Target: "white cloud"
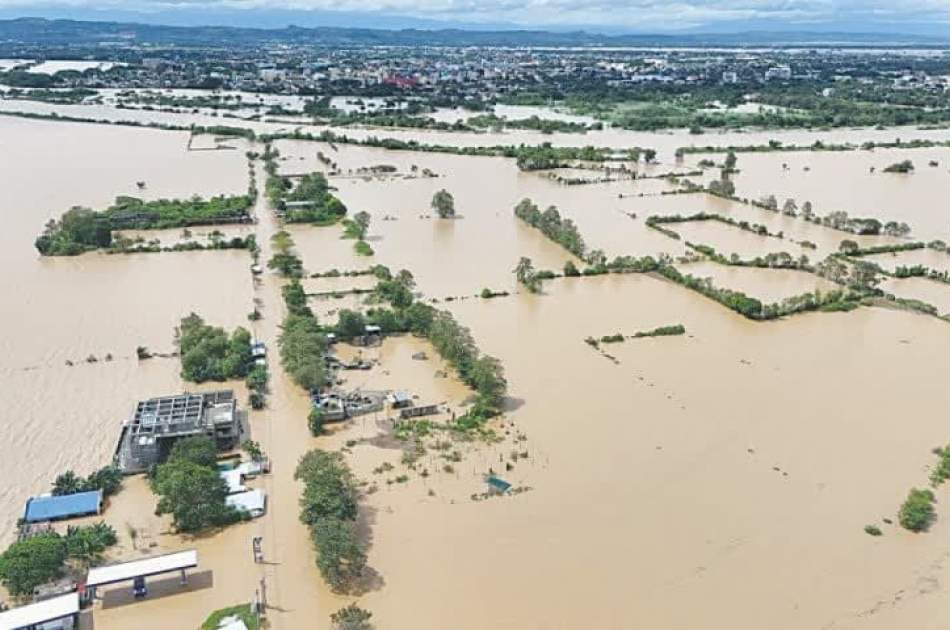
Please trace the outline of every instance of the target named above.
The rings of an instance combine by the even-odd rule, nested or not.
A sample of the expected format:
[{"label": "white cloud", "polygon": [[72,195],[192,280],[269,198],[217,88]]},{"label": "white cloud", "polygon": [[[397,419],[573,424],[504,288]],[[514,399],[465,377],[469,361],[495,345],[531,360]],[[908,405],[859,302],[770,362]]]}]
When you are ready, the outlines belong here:
[{"label": "white cloud", "polygon": [[155,12],[187,9],[266,10],[312,10],[399,14],[423,18],[477,22],[506,22],[530,25],[610,25],[671,30],[688,26],[728,22],[773,21],[777,24],[829,24],[855,22],[950,22],[950,0],[788,0],[44,0],[0,0],[0,9],[22,8],[24,15],[38,7],[60,6],[64,8]]}]

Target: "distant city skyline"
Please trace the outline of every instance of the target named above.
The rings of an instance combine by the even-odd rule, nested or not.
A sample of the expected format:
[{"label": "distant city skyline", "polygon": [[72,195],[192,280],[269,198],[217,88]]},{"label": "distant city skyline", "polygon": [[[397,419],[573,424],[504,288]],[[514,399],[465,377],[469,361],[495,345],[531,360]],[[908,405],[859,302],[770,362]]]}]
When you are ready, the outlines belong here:
[{"label": "distant city skyline", "polygon": [[645,33],[775,31],[892,33],[940,36],[950,34],[950,0],[910,0],[900,3],[872,0],[684,0],[665,3],[654,0],[478,0],[298,0],[294,2],[271,0],[0,0],[0,18],[33,17],[128,21],[158,24],[281,27],[290,25],[380,28],[423,28],[584,30],[605,33]]}]

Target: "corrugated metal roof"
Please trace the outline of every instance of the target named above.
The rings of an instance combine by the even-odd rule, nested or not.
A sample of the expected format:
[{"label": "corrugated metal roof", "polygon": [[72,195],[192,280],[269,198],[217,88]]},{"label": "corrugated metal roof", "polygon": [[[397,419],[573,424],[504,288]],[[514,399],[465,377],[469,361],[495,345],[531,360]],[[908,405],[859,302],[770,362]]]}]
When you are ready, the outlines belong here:
[{"label": "corrugated metal roof", "polygon": [[90,491],[58,496],[49,496],[33,497],[27,501],[24,518],[28,522],[40,522],[100,513],[102,499],[102,494],[101,490]]}]

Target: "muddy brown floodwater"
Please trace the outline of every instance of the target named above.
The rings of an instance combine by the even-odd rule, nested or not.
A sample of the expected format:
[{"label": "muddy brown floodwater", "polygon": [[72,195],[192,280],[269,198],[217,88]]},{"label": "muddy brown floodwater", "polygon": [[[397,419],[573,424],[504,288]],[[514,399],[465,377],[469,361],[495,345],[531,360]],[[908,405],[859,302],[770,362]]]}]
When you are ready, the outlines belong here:
[{"label": "muddy brown floodwater", "polygon": [[[950,442],[945,417],[950,395],[942,380],[950,358],[950,324],[932,317],[872,306],[845,313],[813,313],[765,323],[751,322],[699,295],[649,274],[547,280],[538,296],[521,291],[511,272],[520,256],[529,256],[537,268],[559,270],[573,256],[512,216],[513,205],[527,196],[575,221],[589,246],[613,255],[684,255],[686,239],[745,257],[783,251],[820,261],[851,235],[700,193],[667,195],[675,186],[656,179],[565,186],[539,173],[520,173],[512,160],[280,141],[282,173],[324,170],[318,151],[337,163],[342,174],[329,177],[350,212],[369,211],[372,257],[357,256],[340,227],[289,226],[308,272],[358,271],[377,263],[413,272],[418,291],[470,328],[479,346],[505,365],[511,398],[504,416],[492,422],[498,443],[452,441],[408,463],[386,412],[360,418],[313,439],[306,426],[308,399],[273,359],[268,409],[250,413],[250,432],[274,461],[274,472],[250,483],[268,492],[267,516],[193,539],[170,533],[144,478],[130,478],[103,514],[121,535],[111,560],[194,547],[201,560],[188,591],[160,582],[148,600],[132,602],[123,588],[110,589],[94,607],[95,628],[196,628],[211,610],[251,600],[263,578],[269,591],[271,629],[327,628],[330,613],[353,600],[372,611],[379,628],[633,628],[840,629],[939,628],[950,605],[948,489],[936,489],[939,518],[928,533],[915,535],[889,524],[909,488],[926,486],[932,448]],[[255,284],[244,251],[210,251],[41,259],[31,245],[46,221],[74,204],[101,208],[121,193],[153,198],[245,192],[248,182],[243,140],[217,151],[187,151],[187,133],[0,117],[0,171],[2,179],[0,386],[6,401],[0,416],[0,540],[9,543],[24,502],[68,467],[84,474],[109,462],[120,425],[138,399],[195,389],[181,381],[177,359],[136,360],[135,347],[169,351],[177,321],[192,310],[218,326],[246,325],[274,351],[283,313],[280,278],[268,272]],[[810,198],[817,210],[909,221],[918,239],[948,238],[940,203],[947,151],[912,153],[919,171],[909,177],[867,172],[911,155],[908,151],[838,154],[741,154],[740,195]],[[362,485],[360,531],[368,542],[370,573],[358,597],[332,594],[319,577],[307,531],[297,517],[300,487],[292,477],[297,458],[313,447],[342,450]],[[400,389],[459,413],[471,395],[424,340],[394,336],[375,348],[339,347],[339,355],[373,362],[372,370],[344,372],[346,388]],[[726,267],[703,261],[679,268],[768,302],[834,285],[805,272]],[[762,144],[774,136],[793,143],[946,136],[946,132],[845,130],[838,132],[728,133],[700,137],[711,144]],[[311,305],[322,321],[332,322],[340,308],[360,308],[371,277],[305,278]],[[666,160],[645,175],[672,169],[672,149],[697,140],[685,134],[635,134],[610,130],[584,136],[544,136],[557,143],[657,146]],[[710,222],[674,225],[684,238],[677,241],[645,226],[648,216],[715,212],[783,232],[781,240]],[[920,278],[886,281],[885,290],[950,308],[950,287]],[[387,135],[458,144],[537,141],[533,133],[475,135],[394,131]],[[686,326],[683,336],[634,339],[593,349],[583,339],[673,325]],[[222,229],[228,236],[253,232],[269,257],[269,237],[281,227],[261,199],[254,227]],[[79,106],[58,111],[177,122],[212,118]],[[523,493],[477,501],[488,470],[499,472]],[[442,187],[455,195],[458,220],[432,218],[430,197]],[[929,251],[880,257],[881,264],[937,264],[947,255]],[[357,168],[395,165],[396,176],[355,176]],[[254,564],[248,547],[253,536],[263,536],[265,565]],[[140,235],[170,244],[185,237],[172,230]],[[257,299],[264,317],[251,325],[246,317]],[[489,300],[476,297],[484,287],[511,295]],[[861,237],[862,246],[902,241],[894,238]],[[870,522],[883,527],[881,538],[861,531]],[[3,109],[47,106],[4,101]]]}]

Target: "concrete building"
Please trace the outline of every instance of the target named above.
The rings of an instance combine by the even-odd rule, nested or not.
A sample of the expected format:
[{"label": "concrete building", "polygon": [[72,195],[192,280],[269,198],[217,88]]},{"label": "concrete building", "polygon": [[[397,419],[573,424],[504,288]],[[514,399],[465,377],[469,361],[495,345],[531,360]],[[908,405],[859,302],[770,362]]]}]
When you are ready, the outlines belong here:
[{"label": "concrete building", "polygon": [[214,439],[219,450],[229,450],[236,447],[241,439],[242,425],[233,391],[224,390],[208,393],[184,394],[151,399],[138,403],[132,418],[123,425],[116,453],[116,463],[125,474],[144,472],[165,460],[175,441],[182,438],[204,435]]}]

